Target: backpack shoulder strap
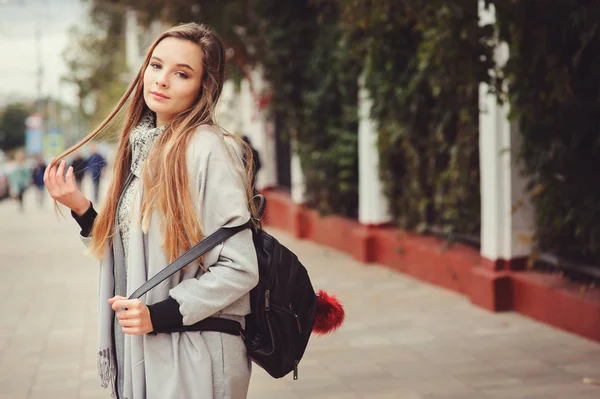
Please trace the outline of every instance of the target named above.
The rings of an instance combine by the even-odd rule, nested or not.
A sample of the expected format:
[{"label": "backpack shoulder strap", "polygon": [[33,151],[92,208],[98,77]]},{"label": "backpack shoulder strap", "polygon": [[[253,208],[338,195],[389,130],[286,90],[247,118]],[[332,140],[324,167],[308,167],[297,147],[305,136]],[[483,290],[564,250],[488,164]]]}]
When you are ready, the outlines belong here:
[{"label": "backpack shoulder strap", "polygon": [[251,227],[252,221],[250,220],[242,225],[234,227],[222,228],[204,239],[187,251],[166,267],[151,278],[130,295],[129,299],[135,299],[139,298],[150,290],[175,273],[224,241],[239,232],[247,228]]}]

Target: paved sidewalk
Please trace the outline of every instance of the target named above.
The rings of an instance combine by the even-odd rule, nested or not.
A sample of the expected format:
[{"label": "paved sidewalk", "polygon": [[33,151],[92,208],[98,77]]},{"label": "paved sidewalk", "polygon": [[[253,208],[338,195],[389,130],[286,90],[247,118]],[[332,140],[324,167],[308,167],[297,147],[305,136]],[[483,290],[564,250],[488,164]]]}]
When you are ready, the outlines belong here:
[{"label": "paved sidewalk", "polygon": [[[428,285],[381,267],[359,264],[344,254],[304,241],[298,241],[281,232],[274,231],[275,235],[297,253],[310,272],[316,289],[324,288],[339,297],[347,309],[347,322],[337,333],[324,337],[313,337],[299,370],[299,381],[293,381],[291,376],[278,380],[272,379],[255,366],[249,398],[297,399],[302,398],[322,399],[383,398],[414,399],[452,398],[473,399],[497,398],[600,399],[600,369],[600,345],[511,313],[493,314],[474,307],[460,295]],[[42,210],[35,205],[34,191],[26,195],[26,213],[20,214],[12,201],[0,201],[0,399],[41,398],[109,398],[109,393],[99,387],[96,369],[96,317],[97,263],[85,251],[77,237],[78,228],[65,211],[66,220],[55,215],[48,201]]]}]

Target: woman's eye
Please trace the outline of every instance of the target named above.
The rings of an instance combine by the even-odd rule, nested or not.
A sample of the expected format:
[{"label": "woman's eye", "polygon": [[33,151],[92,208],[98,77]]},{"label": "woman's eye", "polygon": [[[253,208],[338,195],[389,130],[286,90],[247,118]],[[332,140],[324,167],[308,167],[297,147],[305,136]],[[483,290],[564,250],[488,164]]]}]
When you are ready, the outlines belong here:
[{"label": "woman's eye", "polygon": [[151,66],[153,69],[160,69],[160,65],[156,63],[152,63]]},{"label": "woman's eye", "polygon": [[177,72],[176,75],[184,79],[187,79],[188,77],[185,73],[181,72]]}]

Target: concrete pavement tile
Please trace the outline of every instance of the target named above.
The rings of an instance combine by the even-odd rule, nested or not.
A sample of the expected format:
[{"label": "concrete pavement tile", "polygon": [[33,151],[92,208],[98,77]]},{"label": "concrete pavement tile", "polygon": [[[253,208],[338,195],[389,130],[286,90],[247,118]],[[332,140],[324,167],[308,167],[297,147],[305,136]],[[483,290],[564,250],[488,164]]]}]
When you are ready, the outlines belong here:
[{"label": "concrete pavement tile", "polygon": [[[314,379],[320,379],[325,380],[329,379],[334,380],[336,379],[336,374],[334,373],[319,362],[314,363],[316,364],[301,364],[298,370],[298,374],[299,380],[289,382],[297,385],[298,381],[310,381]],[[287,376],[284,378],[289,378],[291,374]]]},{"label": "concrete pavement tile", "polygon": [[600,396],[600,392],[578,392],[580,393],[575,393],[570,396],[569,399],[596,399]]},{"label": "concrete pavement tile", "polygon": [[77,398],[77,391],[74,389],[65,389],[48,390],[44,390],[36,391],[32,390],[29,396],[29,399],[58,399],[73,398]]},{"label": "concrete pavement tile", "polygon": [[407,387],[417,392],[425,397],[435,395],[443,395],[459,397],[464,396],[475,395],[479,392],[461,381],[451,376],[441,376],[437,378],[433,378],[428,381],[415,381],[407,383]]},{"label": "concrete pavement tile", "polygon": [[361,375],[357,375],[343,378],[344,385],[350,388],[355,392],[362,396],[373,393],[382,392],[386,392],[403,388],[405,385],[402,381],[394,377],[387,373],[368,373]]},{"label": "concrete pavement tile", "polygon": [[474,361],[472,362],[467,362],[458,364],[454,364],[446,366],[445,365],[445,369],[448,370],[449,374],[459,373],[480,372],[492,372],[499,371],[493,363],[485,363],[481,361]]},{"label": "concrete pavement tile", "polygon": [[475,361],[476,357],[465,349],[448,346],[442,347],[433,347],[429,345],[422,345],[420,346],[413,346],[411,349],[425,360],[433,364],[442,365],[448,365],[469,363]]},{"label": "concrete pavement tile", "polygon": [[546,347],[535,350],[528,348],[523,351],[531,357],[552,365],[560,366],[566,363],[575,363],[591,361],[598,361],[600,358],[600,351],[588,349],[573,349],[565,347],[559,347],[555,344],[554,346]]},{"label": "concrete pavement tile", "polygon": [[361,399],[361,397],[356,394],[352,392],[342,392],[338,393],[331,393],[319,394],[304,396],[304,398],[311,399]]},{"label": "concrete pavement tile", "polygon": [[519,385],[524,383],[524,380],[496,371],[476,371],[456,373],[451,370],[453,376],[470,387],[477,389],[482,388],[488,388]]},{"label": "concrete pavement tile", "polygon": [[97,377],[94,378],[82,379],[79,380],[79,384],[78,385],[80,390],[83,390],[91,392],[100,390],[104,390],[103,389],[100,384],[100,379]]},{"label": "concrete pavement tile", "polygon": [[413,390],[401,388],[388,391],[376,392],[364,393],[361,397],[365,399],[425,399],[423,396]]},{"label": "concrete pavement tile", "polygon": [[541,373],[537,375],[531,375],[524,378],[523,379],[526,384],[536,385],[551,384],[566,384],[564,385],[578,384],[582,382],[583,378],[573,374],[561,372],[560,370],[555,370],[557,371],[546,373]]},{"label": "concrete pavement tile", "polygon": [[0,378],[0,394],[9,395],[15,395],[15,396],[28,394],[33,383],[34,379],[33,375],[18,375],[14,376],[9,374],[3,374]]},{"label": "concrete pavement tile", "polygon": [[35,371],[40,362],[41,358],[41,354],[30,354],[26,355],[18,354],[9,356],[4,354],[0,359],[0,371],[6,371],[10,375],[19,375],[25,373],[31,373]]},{"label": "concrete pavement tile", "polygon": [[46,355],[43,359],[39,364],[37,368],[38,372],[71,372],[80,373],[80,365],[79,361],[73,362],[67,360],[63,358],[57,357],[51,357]]},{"label": "concrete pavement tile", "polygon": [[427,399],[488,399],[489,397],[485,395],[480,392],[473,392],[475,393],[467,394],[462,393],[460,394],[446,394],[448,393],[426,395],[422,398]]},{"label": "concrete pavement tile", "polygon": [[323,362],[325,368],[326,368],[336,375],[345,378],[354,376],[369,375],[378,375],[389,374],[384,368],[375,364],[366,364],[363,362],[356,362],[338,363],[330,364],[327,362]]},{"label": "concrete pavement tile", "polygon": [[397,336],[391,339],[392,343],[397,345],[401,345],[409,347],[418,345],[427,344],[436,341],[436,335],[432,332],[428,332],[421,330],[416,330],[416,329],[412,331],[405,331],[399,332]]},{"label": "concrete pavement tile", "polygon": [[515,359],[511,361],[507,359],[501,362],[495,363],[497,369],[511,376],[519,378],[532,378],[552,374],[556,371],[556,368],[545,363],[531,359]]},{"label": "concrete pavement tile", "polygon": [[310,395],[325,394],[331,394],[343,392],[352,392],[352,389],[345,385],[343,381],[339,378],[334,376],[329,375],[322,378],[315,376],[309,379],[301,376],[299,380],[291,381],[288,385],[295,394],[302,398],[306,397],[310,397]]},{"label": "concrete pavement tile", "polygon": [[44,356],[49,362],[57,364],[64,364],[64,367],[68,367],[68,365],[75,366],[79,365],[81,361],[81,351],[79,350],[71,352],[67,352],[58,349],[54,350],[50,349],[50,350],[45,351]]},{"label": "concrete pavement tile", "polygon": [[396,345],[392,345],[387,347],[376,347],[357,352],[357,357],[360,359],[371,359],[378,364],[398,362],[403,363],[410,363],[423,362],[423,358],[417,355],[415,351],[411,348]]},{"label": "concrete pavement tile", "polygon": [[[53,328],[49,333],[48,338],[50,342],[57,343],[71,343],[75,340],[76,341],[82,341],[85,337],[85,330],[82,326],[78,325],[70,328]],[[82,320],[84,316],[82,311],[80,315],[71,315],[71,318],[75,318],[77,320]]]},{"label": "concrete pavement tile", "polygon": [[350,346],[355,349],[368,349],[376,347],[388,347],[392,346],[392,341],[389,337],[374,335],[364,335],[348,340]]},{"label": "concrete pavement tile", "polygon": [[250,387],[249,391],[256,392],[271,392],[285,390],[292,390],[291,386],[280,381],[258,381],[257,379],[253,378],[250,383]]},{"label": "concrete pavement tile", "polygon": [[[16,328],[12,325],[1,324],[1,321],[0,324],[0,339],[7,340],[11,338],[14,334]],[[0,309],[0,314],[4,315],[2,311]]]},{"label": "concrete pavement tile", "polygon": [[78,370],[59,370],[51,371],[47,371],[37,372],[35,376],[35,384],[43,385],[48,384],[52,385],[56,383],[66,383],[64,382],[72,383],[78,386],[79,380],[79,374]]},{"label": "concrete pavement tile", "polygon": [[394,377],[398,381],[403,383],[424,382],[426,383],[432,381],[444,378],[451,373],[443,366],[434,365],[423,361],[419,362],[406,362],[396,361],[398,362],[382,363],[377,364],[380,366]]},{"label": "concrete pavement tile", "polygon": [[89,397],[109,399],[111,395],[110,390],[101,387],[98,380],[95,384],[89,383],[91,382],[86,383],[82,383],[78,388],[79,398]]},{"label": "concrete pavement tile", "polygon": [[600,358],[593,360],[574,363],[569,363],[558,366],[567,372],[581,376],[585,376],[593,378],[600,379]]},{"label": "concrete pavement tile", "polygon": [[83,397],[84,393],[92,397],[95,395],[102,394],[106,398],[110,397],[110,393],[108,389],[102,388],[100,384],[100,379],[98,373],[96,369],[91,370],[91,369],[86,368],[81,371],[79,377],[79,383],[78,387],[79,389],[80,397]]},{"label": "concrete pavement tile", "polygon": [[100,379],[97,374],[96,375],[92,375],[80,376],[79,379],[79,386],[82,388],[86,387],[89,388],[100,388]]},{"label": "concrete pavement tile", "polygon": [[90,391],[82,390],[84,391],[79,391],[78,395],[78,399],[109,399],[110,397],[110,393],[108,390],[94,391]]},{"label": "concrete pavement tile", "polygon": [[32,387],[32,391],[41,391],[46,390],[50,391],[59,390],[76,390],[79,384],[78,378],[72,376],[72,375],[56,373],[57,374],[46,374],[39,376],[36,375],[33,386]]},{"label": "concrete pavement tile", "polygon": [[294,392],[289,390],[284,390],[268,392],[253,392],[251,389],[248,394],[247,399],[302,399],[305,397],[299,396]]},{"label": "concrete pavement tile", "polygon": [[600,388],[596,387],[588,386],[582,383],[562,384],[526,384],[522,386],[514,387],[507,387],[487,389],[480,390],[493,399],[497,399],[512,398],[516,399],[535,398],[546,398],[550,397],[557,398],[565,398],[572,399],[579,395],[590,395],[594,394],[600,396]]},{"label": "concrete pavement tile", "polygon": [[333,340],[322,340],[318,339],[311,339],[305,353],[307,357],[312,356],[320,357],[321,356],[327,356],[330,354],[334,354],[338,352],[346,352],[354,350],[345,339],[340,338]]}]

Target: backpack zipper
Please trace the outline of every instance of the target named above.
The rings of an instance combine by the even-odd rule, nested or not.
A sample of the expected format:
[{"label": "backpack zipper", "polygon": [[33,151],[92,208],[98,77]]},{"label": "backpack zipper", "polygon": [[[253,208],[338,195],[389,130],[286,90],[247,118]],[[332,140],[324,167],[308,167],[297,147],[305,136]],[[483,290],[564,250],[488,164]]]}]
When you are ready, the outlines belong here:
[{"label": "backpack zipper", "polygon": [[265,290],[265,311],[270,311],[270,290],[266,289],[268,290]]},{"label": "backpack zipper", "polygon": [[[272,305],[276,309],[285,312],[294,316],[296,320],[299,334],[302,334],[302,329],[299,317],[296,313],[289,309],[276,305]],[[270,303],[270,290],[266,289],[265,292],[265,311],[270,311],[271,304]],[[298,380],[298,369],[299,361],[294,359],[293,378],[294,380]],[[291,309],[291,303],[290,306]]]},{"label": "backpack zipper", "polygon": [[299,319],[299,315],[293,311],[292,303],[290,302],[289,306],[290,310],[295,317],[297,322],[298,330],[299,333],[302,334],[302,328],[301,323]]},{"label": "backpack zipper", "polygon": [[299,361],[297,360],[294,361],[293,378],[294,380],[298,380],[298,369]]},{"label": "backpack zipper", "polygon": [[295,317],[297,323],[298,333],[300,334],[302,333],[302,329],[300,321],[298,315],[292,311],[284,307],[275,304],[271,306],[273,307],[273,308],[278,310],[279,311],[284,312],[290,315]]}]

